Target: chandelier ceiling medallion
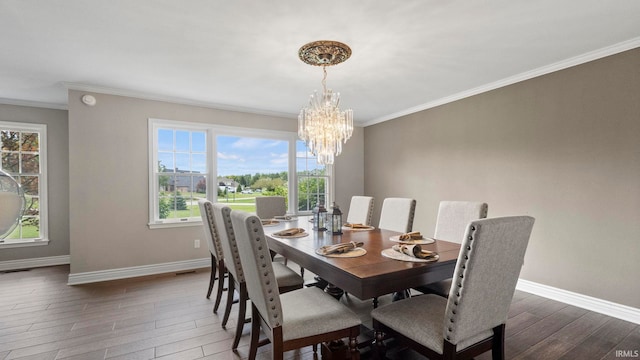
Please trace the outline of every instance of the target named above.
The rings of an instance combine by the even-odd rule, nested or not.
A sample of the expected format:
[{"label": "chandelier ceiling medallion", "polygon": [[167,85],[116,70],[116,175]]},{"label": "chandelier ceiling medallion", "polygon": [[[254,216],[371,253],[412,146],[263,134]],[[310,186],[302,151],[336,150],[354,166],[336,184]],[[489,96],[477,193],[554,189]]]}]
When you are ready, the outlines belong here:
[{"label": "chandelier ceiling medallion", "polygon": [[333,164],[335,156],[341,153],[343,144],[353,135],[353,113],[351,109],[343,111],[339,108],[340,94],[326,87],[327,67],[346,61],[351,55],[351,49],[345,44],[334,41],[315,41],[301,47],[298,54],[300,59],[307,64],[315,66],[323,66],[323,77],[322,84],[323,90],[321,96],[316,90],[310,97],[309,105],[301,109],[298,119],[298,136],[305,141],[309,149],[316,158],[320,164]]}]

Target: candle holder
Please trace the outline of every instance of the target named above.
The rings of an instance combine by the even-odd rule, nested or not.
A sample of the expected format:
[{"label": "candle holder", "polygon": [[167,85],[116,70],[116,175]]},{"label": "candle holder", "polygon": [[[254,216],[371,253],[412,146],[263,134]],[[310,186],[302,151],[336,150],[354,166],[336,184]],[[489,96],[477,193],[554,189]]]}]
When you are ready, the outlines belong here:
[{"label": "candle holder", "polygon": [[342,233],[342,213],[340,210],[338,205],[334,202],[333,205],[333,210],[330,216],[330,228],[333,236],[334,235],[341,235]]},{"label": "candle holder", "polygon": [[326,231],[327,215],[327,211],[322,202],[321,202],[315,206],[312,211],[313,213],[313,230],[322,231]]}]

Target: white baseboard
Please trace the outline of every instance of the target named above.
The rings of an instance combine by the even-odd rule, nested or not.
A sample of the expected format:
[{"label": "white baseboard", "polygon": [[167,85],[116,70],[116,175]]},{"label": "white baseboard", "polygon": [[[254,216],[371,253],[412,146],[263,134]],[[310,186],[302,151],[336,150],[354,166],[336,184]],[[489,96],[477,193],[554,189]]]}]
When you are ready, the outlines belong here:
[{"label": "white baseboard", "polygon": [[62,255],[60,256],[56,256],[36,258],[24,259],[16,260],[0,261],[0,271],[16,270],[32,268],[40,267],[61,265],[70,264],[70,255]]},{"label": "white baseboard", "polygon": [[519,279],[516,289],[554,300],[617,318],[637,324],[640,324],[640,309],[596,298],[533,282],[527,280]]},{"label": "white baseboard", "polygon": [[123,268],[111,269],[96,271],[69,274],[68,281],[68,285],[75,285],[128,278],[166,273],[192,270],[211,266],[211,258],[203,258],[201,259],[187,260],[167,263],[155,264]]}]

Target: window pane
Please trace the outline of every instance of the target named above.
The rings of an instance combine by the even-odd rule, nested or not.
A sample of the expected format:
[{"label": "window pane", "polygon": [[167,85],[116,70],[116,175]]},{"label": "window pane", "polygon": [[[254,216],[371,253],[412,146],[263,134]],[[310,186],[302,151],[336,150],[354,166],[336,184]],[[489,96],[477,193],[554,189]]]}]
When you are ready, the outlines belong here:
[{"label": "window pane", "polygon": [[192,172],[197,173],[205,173],[206,171],[206,155],[204,154],[192,154],[191,157],[191,168]]},{"label": "window pane", "polygon": [[22,187],[25,194],[26,195],[32,195],[36,196],[40,194],[38,193],[39,185],[39,177],[37,176],[20,176],[20,183]]},{"label": "window pane", "polygon": [[22,151],[31,152],[37,152],[39,149],[39,138],[38,133],[29,133],[23,132],[22,135]]},{"label": "window pane", "polygon": [[192,132],[192,151],[195,152],[200,152],[205,153],[206,151],[206,133],[204,132]]},{"label": "window pane", "polygon": [[176,136],[175,151],[184,152],[188,152],[190,149],[190,132],[188,131],[177,131],[175,132]]},{"label": "window pane", "polygon": [[173,130],[167,129],[159,129],[158,132],[158,150],[161,151],[172,151],[174,150],[173,141]]},{"label": "window pane", "polygon": [[298,141],[296,145],[296,160],[298,179],[298,210],[302,212],[307,212],[312,210],[317,204],[321,203],[327,205],[328,195],[328,179],[325,166],[318,163],[316,159],[308,150],[304,142]]},{"label": "window pane", "polygon": [[219,201],[227,203],[233,209],[238,209],[250,212],[255,212],[255,196],[271,196],[276,195],[288,197],[288,150],[289,142],[285,140],[270,139],[240,136],[218,135],[216,139],[217,149],[217,171],[218,177],[215,182],[219,185]]},{"label": "window pane", "polygon": [[158,155],[159,168],[158,169],[159,172],[174,172],[175,167],[174,164],[173,153],[163,152],[159,152]]},{"label": "window pane", "polygon": [[19,151],[19,132],[13,131],[5,130],[0,133],[0,140],[2,143],[2,151]]},{"label": "window pane", "polygon": [[184,154],[185,153],[176,153],[175,156],[176,165],[175,163],[176,171],[177,172],[190,172],[190,157],[188,153]]},{"label": "window pane", "polygon": [[17,153],[2,153],[2,169],[12,174],[18,174],[19,172],[19,154]]},{"label": "window pane", "polygon": [[39,155],[35,154],[22,154],[22,173],[37,174],[39,173]]}]

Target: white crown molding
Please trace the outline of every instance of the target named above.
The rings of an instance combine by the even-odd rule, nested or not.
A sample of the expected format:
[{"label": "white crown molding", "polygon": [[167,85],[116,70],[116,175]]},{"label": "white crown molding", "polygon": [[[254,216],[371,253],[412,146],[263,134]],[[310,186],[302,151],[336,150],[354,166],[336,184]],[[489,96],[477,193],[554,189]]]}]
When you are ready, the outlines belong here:
[{"label": "white crown molding", "polygon": [[297,118],[297,114],[293,114],[238,106],[220,104],[177,97],[148,93],[132,90],[114,88],[71,82],[64,82],[62,83],[68,90],[85,91],[95,93],[135,98],[145,100],[158,101],[184,105],[194,106],[219,110],[248,113],[268,116],[288,118]]},{"label": "white crown molding", "polygon": [[640,309],[620,304],[557,288],[545,285],[522,279],[519,279],[517,284],[516,289],[554,300],[613,317],[638,324],[640,324]]},{"label": "white crown molding", "polygon": [[60,110],[68,110],[67,104],[63,104],[49,103],[35,101],[23,100],[0,98],[0,104],[11,105],[42,108]]},{"label": "white crown molding", "polygon": [[63,255],[61,256],[57,256],[36,258],[15,260],[4,261],[0,261],[0,271],[5,271],[25,269],[31,268],[62,265],[70,264],[70,255]]},{"label": "white crown molding", "polygon": [[75,285],[128,278],[175,272],[192,270],[211,266],[211,262],[210,258],[197,259],[173,262],[147,265],[123,268],[110,269],[104,270],[69,274],[68,279],[68,285]]},{"label": "white crown molding", "polygon": [[636,48],[640,46],[640,37],[639,37],[615,44],[611,46],[590,52],[522,73],[468,90],[446,97],[401,111],[368,121],[362,122],[360,125],[364,127],[391,120],[425,110],[483,93],[530,79],[599,59]]}]

